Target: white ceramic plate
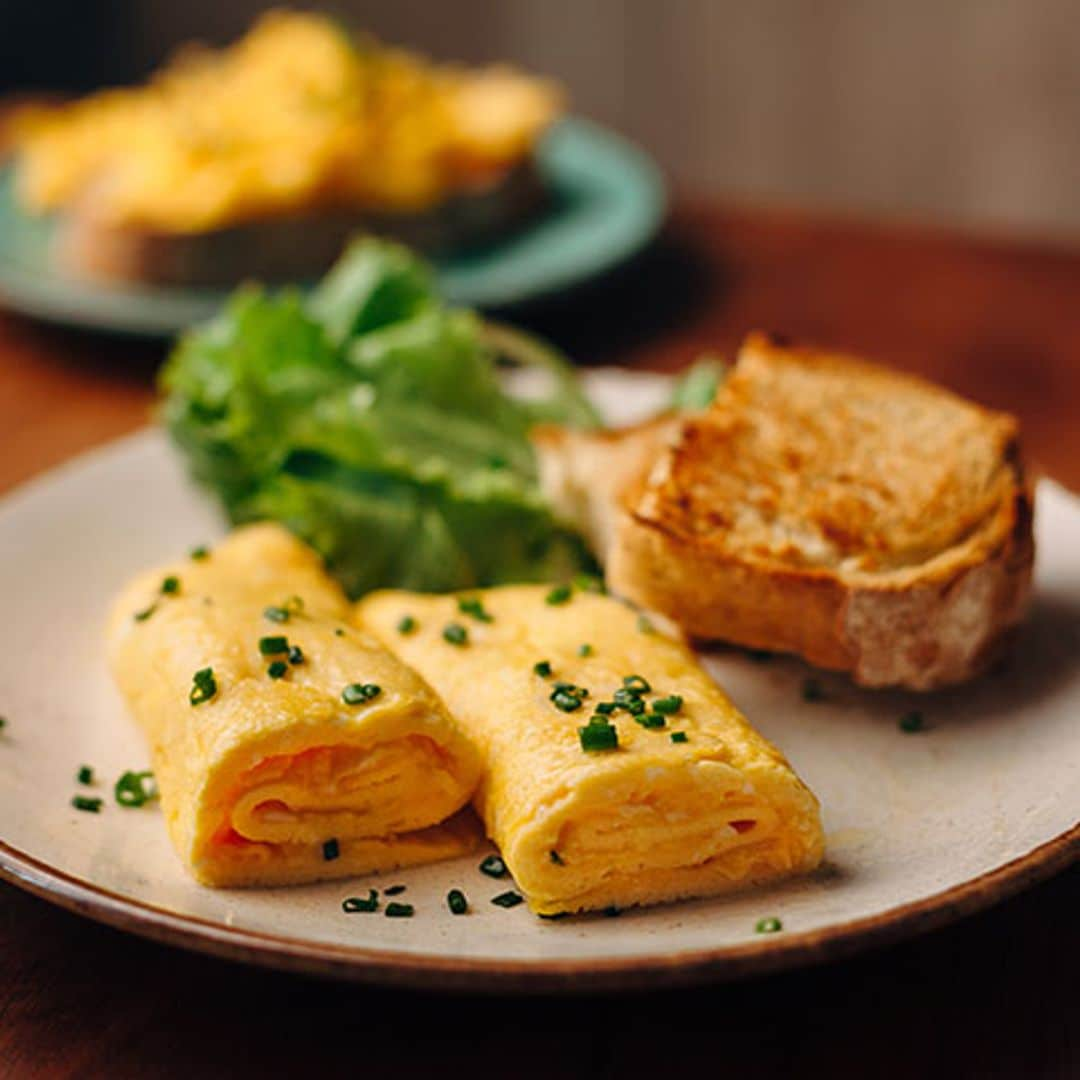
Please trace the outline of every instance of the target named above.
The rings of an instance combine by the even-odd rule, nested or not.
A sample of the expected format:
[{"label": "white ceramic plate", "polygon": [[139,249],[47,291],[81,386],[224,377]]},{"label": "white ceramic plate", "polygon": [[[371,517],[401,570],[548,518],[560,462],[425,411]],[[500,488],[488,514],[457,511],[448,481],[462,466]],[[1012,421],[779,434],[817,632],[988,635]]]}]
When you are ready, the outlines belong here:
[{"label": "white ceramic plate", "polygon": [[[1067,865],[1080,851],[1080,503],[1055,485],[1042,483],[1037,501],[1038,589],[1032,613],[1008,670],[970,687],[930,696],[856,690],[841,677],[821,676],[828,700],[805,704],[799,691],[809,669],[789,659],[760,664],[735,651],[711,654],[707,663],[756,726],[781,746],[822,802],[828,839],[826,868],[810,879],[729,899],[549,922],[489,904],[508,885],[478,873],[479,856],[395,874],[374,884],[405,883],[417,914],[411,921],[341,912],[341,900],[371,885],[367,879],[287,889],[214,892],[188,878],[169,846],[157,808],[121,809],[111,799],[111,783],[124,769],[147,766],[147,752],[108,679],[102,657],[101,621],[109,599],[134,570],[175,557],[224,531],[214,507],[185,481],[179,461],[157,431],[146,431],[82,457],[0,502],[0,584],[6,632],[0,656],[0,710],[9,720],[0,737],[0,872],[20,885],[78,911],[151,937],[266,964],[383,982],[518,989],[653,985],[726,977],[830,956],[950,920]],[[627,421],[648,412],[667,392],[665,379],[610,372],[593,375],[590,388],[612,418]],[[72,810],[76,770],[83,762],[94,766],[106,804],[99,816]],[[474,908],[466,918],[450,916],[443,900],[450,887],[464,888]],[[929,731],[904,735],[896,721],[915,706],[925,713]],[[757,936],[754,925],[761,916],[779,916],[783,932]]]}]

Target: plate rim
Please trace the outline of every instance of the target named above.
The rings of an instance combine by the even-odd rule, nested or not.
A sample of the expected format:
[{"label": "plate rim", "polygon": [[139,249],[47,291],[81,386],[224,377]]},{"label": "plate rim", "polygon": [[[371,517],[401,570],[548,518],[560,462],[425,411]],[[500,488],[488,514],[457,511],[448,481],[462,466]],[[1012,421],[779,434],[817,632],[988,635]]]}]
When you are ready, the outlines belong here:
[{"label": "plate rim", "polygon": [[844,923],[741,944],[639,957],[511,960],[452,957],[334,944],[234,927],[197,916],[180,914],[112,891],[55,868],[0,840],[0,878],[38,897],[80,915],[156,942],[262,967],[406,989],[498,993],[637,991],[678,988],[706,982],[721,982],[841,959],[939,928],[990,907],[1061,872],[1080,859],[1080,828],[1080,823],[1005,864],[939,893]]},{"label": "plate rim", "polygon": [[[0,303],[13,312],[54,325],[111,333],[127,337],[157,339],[173,336],[210,317],[230,295],[232,288],[127,284],[111,287],[76,281],[66,284],[56,274],[25,267],[7,258],[0,247]],[[669,194],[666,179],[658,163],[642,146],[606,125],[572,112],[557,121],[547,136],[586,143],[604,156],[616,156],[622,169],[630,168],[643,209],[631,230],[611,233],[598,256],[543,277],[524,292],[516,292],[498,281],[464,287],[456,283],[459,270],[453,258],[444,266],[439,258],[431,260],[452,304],[483,309],[500,309],[536,303],[577,287],[618,267],[646,247],[658,232],[668,212]],[[551,168],[560,158],[542,143],[537,155],[541,168]],[[9,182],[13,165],[0,159],[0,178]],[[86,295],[93,295],[93,304],[86,305]]]},{"label": "plate rim", "polygon": [[[95,921],[167,945],[263,967],[373,985],[411,989],[487,993],[583,993],[667,989],[728,981],[837,960],[937,929],[1000,902],[1080,862],[1080,826],[1079,822],[1029,851],[950,888],[868,915],[811,930],[784,933],[747,942],[640,956],[509,960],[406,952],[324,942],[232,926],[199,916],[184,914],[110,890],[58,868],[0,838],[0,879],[55,905]],[[161,434],[157,426],[149,423],[33,474],[0,495],[0,511],[8,511],[78,469],[97,465]],[[1042,479],[1070,500],[1077,495],[1050,478]]]}]

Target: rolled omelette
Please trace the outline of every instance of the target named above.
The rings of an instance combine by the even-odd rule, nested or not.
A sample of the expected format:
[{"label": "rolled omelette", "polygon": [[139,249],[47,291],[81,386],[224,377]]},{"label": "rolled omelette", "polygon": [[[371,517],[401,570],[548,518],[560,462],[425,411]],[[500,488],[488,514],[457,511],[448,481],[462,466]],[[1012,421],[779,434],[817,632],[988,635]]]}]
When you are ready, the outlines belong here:
[{"label": "rolled omelette", "polygon": [[175,849],[197,879],[214,887],[291,884],[392,869],[456,855],[472,846],[479,831],[467,804],[479,779],[479,756],[427,683],[369,635],[349,624],[350,605],[314,552],[277,525],[242,527],[212,550],[175,565],[140,575],[118,597],[108,624],[107,645],[114,678],[149,743],[163,810]]},{"label": "rolled omelette", "polygon": [[617,600],[588,592],[515,585],[457,597],[387,591],[372,594],[357,605],[357,619],[428,680],[481,752],[485,774],[473,802],[534,913],[551,915],[711,895],[810,871],[821,861],[824,843],[817,801],[779,751],[755,731],[682,643],[661,633]]}]

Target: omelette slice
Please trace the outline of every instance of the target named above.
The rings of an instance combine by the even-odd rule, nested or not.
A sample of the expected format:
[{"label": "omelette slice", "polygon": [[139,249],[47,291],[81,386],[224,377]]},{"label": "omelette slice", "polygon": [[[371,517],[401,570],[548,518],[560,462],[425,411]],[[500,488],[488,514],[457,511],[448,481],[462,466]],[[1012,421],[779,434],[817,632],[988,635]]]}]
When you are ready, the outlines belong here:
[{"label": "omelette slice", "polygon": [[823,838],[817,802],[777,749],[756,733],[683,644],[663,635],[616,599],[562,587],[514,586],[454,597],[383,591],[359,603],[356,618],[430,682],[482,754],[485,772],[474,803],[532,909],[541,916],[711,895],[812,870],[822,860]]},{"label": "omelette slice", "polygon": [[471,846],[477,831],[466,806],[479,778],[479,757],[426,682],[365,632],[348,624],[349,604],[312,551],[276,524],[238,529],[223,544],[184,563],[141,575],[117,598],[108,629],[108,649],[115,680],[150,744],[162,804],[174,847],[198,880],[214,886],[290,884],[378,871],[456,855]]}]

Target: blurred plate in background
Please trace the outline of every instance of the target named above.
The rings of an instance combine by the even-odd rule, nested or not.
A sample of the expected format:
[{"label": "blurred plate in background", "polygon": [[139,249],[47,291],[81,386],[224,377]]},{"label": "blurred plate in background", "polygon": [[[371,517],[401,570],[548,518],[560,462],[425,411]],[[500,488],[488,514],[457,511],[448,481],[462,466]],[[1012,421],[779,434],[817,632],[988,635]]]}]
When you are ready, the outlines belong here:
[{"label": "blurred plate in background", "polygon": [[[663,219],[666,199],[663,180],[654,162],[643,151],[613,133],[577,117],[562,122],[543,140],[538,163],[553,195],[546,213],[491,247],[435,260],[441,291],[454,303],[492,309],[527,302],[573,287],[615,267],[643,248],[653,238]],[[226,294],[222,290],[175,287],[143,287],[128,284],[98,285],[60,275],[49,263],[50,221],[26,216],[15,201],[13,168],[0,170],[0,303],[27,315],[75,326],[148,336],[172,335],[214,313]]]}]

